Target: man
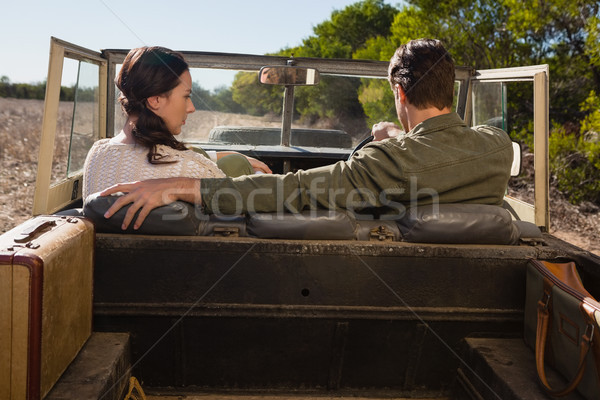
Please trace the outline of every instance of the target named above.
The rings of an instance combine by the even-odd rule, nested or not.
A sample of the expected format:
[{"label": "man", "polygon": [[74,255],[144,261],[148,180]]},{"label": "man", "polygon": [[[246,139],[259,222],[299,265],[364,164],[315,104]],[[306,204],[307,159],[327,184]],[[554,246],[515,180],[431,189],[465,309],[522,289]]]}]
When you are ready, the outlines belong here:
[{"label": "man", "polygon": [[104,215],[108,218],[124,205],[132,203],[123,222],[124,229],[128,226],[136,212],[141,209],[133,228],[137,229],[152,209],[176,200],[182,200],[202,205],[206,213],[230,214],[285,211],[296,212],[309,208],[344,209],[355,211],[382,209],[402,213],[407,205],[457,202],[501,205],[509,177],[513,154],[511,140],[505,132],[497,128],[484,126],[469,128],[452,109],[454,90],[454,62],[439,40],[418,39],[399,47],[390,62],[388,77],[394,95],[397,114],[404,130],[389,122],[375,124],[372,133],[377,140],[355,153],[351,159],[328,166],[282,175],[262,175],[233,178],[195,180],[184,178],[174,178],[117,185],[104,191],[102,195],[126,192]]}]

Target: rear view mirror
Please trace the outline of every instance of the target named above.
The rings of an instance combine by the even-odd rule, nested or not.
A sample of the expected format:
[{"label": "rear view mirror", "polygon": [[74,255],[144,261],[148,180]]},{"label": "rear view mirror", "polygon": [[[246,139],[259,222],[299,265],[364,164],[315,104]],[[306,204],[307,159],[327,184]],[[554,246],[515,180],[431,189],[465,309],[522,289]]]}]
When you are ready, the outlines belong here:
[{"label": "rear view mirror", "polygon": [[259,82],[263,84],[274,85],[291,85],[296,86],[317,85],[319,82],[319,71],[313,68],[307,68],[291,66],[265,66],[260,69],[259,74]]}]

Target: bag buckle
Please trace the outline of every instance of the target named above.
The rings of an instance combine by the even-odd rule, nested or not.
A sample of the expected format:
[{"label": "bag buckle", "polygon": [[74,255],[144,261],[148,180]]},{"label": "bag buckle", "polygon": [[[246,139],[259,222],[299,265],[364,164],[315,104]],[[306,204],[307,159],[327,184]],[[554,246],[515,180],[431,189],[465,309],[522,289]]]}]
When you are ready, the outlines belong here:
[{"label": "bag buckle", "polygon": [[540,303],[543,304],[543,308],[544,310],[548,310],[549,305],[551,297],[550,293],[546,292],[545,291]]},{"label": "bag buckle", "polygon": [[[588,342],[592,342],[595,330],[595,328],[594,324],[588,324],[585,332],[584,337],[587,337]],[[589,335],[588,333],[589,331]]]}]

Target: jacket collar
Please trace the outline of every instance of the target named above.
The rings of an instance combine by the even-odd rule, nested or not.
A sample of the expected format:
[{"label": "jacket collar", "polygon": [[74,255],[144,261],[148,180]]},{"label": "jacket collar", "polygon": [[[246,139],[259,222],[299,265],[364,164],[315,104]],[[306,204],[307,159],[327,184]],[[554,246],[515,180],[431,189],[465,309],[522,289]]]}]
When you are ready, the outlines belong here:
[{"label": "jacket collar", "polygon": [[414,127],[411,131],[407,133],[407,136],[420,136],[453,127],[466,126],[465,122],[462,120],[456,112],[449,112],[451,113],[444,114],[434,117],[428,119],[420,123]]}]

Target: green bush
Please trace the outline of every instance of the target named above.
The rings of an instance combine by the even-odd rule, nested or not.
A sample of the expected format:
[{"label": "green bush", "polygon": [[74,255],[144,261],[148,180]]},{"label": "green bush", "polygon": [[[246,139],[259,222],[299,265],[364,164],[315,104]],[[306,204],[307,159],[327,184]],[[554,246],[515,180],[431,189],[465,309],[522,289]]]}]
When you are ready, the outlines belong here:
[{"label": "green bush", "polygon": [[362,84],[359,90],[359,94],[358,98],[368,118],[367,122],[369,126],[381,121],[386,121],[397,122],[397,117],[393,92],[390,90],[390,86],[388,80],[365,80]]},{"label": "green bush", "polygon": [[549,156],[551,173],[555,179],[558,189],[564,193],[572,203],[577,204],[583,201],[590,201],[596,204],[600,203],[600,110],[598,106],[600,100],[593,90],[588,97],[581,105],[581,111],[588,113],[581,123],[581,129],[579,134],[567,133],[564,128],[553,129],[549,139],[550,152]]},{"label": "green bush", "polygon": [[[45,100],[46,82],[42,82],[33,84],[23,83],[11,83],[9,78],[3,75],[0,79],[0,97],[7,98],[32,99]],[[75,86],[69,87],[62,86],[60,92],[60,101],[74,101]],[[82,95],[89,99],[90,95],[89,93],[83,93]]]}]

